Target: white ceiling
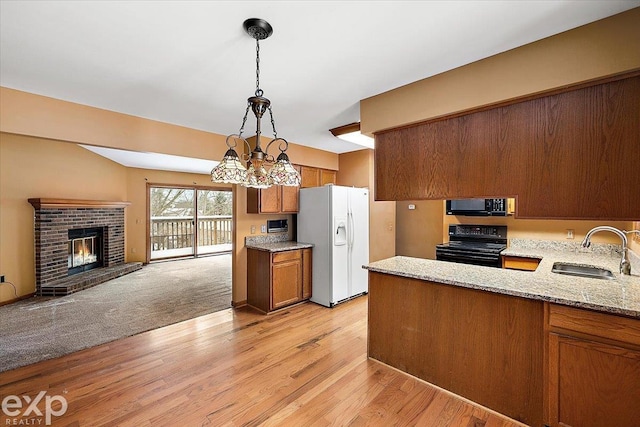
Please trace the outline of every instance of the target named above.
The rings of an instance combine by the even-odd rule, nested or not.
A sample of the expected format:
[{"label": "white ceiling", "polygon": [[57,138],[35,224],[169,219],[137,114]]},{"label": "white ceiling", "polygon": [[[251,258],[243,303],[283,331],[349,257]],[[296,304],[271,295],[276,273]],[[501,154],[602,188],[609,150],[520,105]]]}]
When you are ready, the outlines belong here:
[{"label": "white ceiling", "polygon": [[[0,1],[0,82],[3,86],[96,107],[226,135],[239,130],[247,99],[255,91],[255,41],[245,34],[241,24],[248,17],[264,18],[275,28],[272,36],[261,43],[261,86],[272,105],[279,136],[296,143],[339,153],[363,148],[333,137],[327,130],[359,120],[359,100],[638,6],[640,0],[542,1],[138,1]],[[255,119],[250,116],[245,135],[255,133]],[[268,119],[262,121],[263,135],[272,135]]]}]

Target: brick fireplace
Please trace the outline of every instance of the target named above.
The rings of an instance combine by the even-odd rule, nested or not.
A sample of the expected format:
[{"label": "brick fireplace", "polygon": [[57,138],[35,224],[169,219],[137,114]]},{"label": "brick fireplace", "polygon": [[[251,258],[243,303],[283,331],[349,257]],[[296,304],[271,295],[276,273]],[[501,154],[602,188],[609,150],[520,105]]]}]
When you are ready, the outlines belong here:
[{"label": "brick fireplace", "polygon": [[[65,295],[91,287],[141,268],[142,263],[125,263],[124,224],[124,209],[131,203],[121,202],[37,198],[29,200],[35,211],[34,225],[35,237],[35,260],[36,294],[53,296]],[[94,230],[100,233],[100,240],[93,240],[99,244],[100,261],[92,270],[78,272],[77,266],[72,265],[71,257],[79,257],[71,236],[76,235],[79,230]]]}]

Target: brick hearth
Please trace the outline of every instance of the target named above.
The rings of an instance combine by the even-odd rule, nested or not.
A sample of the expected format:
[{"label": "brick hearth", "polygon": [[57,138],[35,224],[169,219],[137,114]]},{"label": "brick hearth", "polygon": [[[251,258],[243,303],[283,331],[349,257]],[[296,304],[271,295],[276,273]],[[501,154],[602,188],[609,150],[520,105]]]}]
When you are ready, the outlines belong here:
[{"label": "brick hearth", "polygon": [[[124,209],[130,202],[118,202],[54,199],[29,199],[35,210],[35,257],[36,291],[37,295],[65,295],[91,287],[141,268],[141,263],[125,263],[124,228]],[[68,230],[79,228],[103,228],[103,267],[70,276],[68,274]]]}]

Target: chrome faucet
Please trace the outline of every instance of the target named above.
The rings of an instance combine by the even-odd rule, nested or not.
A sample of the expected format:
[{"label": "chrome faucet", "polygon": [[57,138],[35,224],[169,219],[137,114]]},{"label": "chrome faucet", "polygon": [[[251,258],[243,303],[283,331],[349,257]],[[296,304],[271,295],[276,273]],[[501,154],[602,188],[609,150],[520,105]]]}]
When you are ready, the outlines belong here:
[{"label": "chrome faucet", "polygon": [[628,240],[625,234],[634,233],[640,233],[640,231],[635,230],[629,231],[620,230],[616,228],[609,226],[598,226],[590,230],[586,235],[582,243],[582,247],[588,248],[591,243],[591,236],[596,233],[602,231],[608,231],[613,233],[617,235],[621,238],[622,242],[622,258],[620,264],[620,273],[624,275],[631,275],[631,266],[628,255]]}]

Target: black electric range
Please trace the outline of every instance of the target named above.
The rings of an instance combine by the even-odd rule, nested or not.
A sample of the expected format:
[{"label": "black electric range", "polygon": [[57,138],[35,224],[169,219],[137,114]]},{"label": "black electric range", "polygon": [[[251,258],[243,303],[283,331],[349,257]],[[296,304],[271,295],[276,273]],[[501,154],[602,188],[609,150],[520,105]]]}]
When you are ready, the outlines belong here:
[{"label": "black electric range", "polygon": [[501,263],[500,254],[507,246],[507,226],[472,225],[449,225],[449,243],[443,243],[436,246],[436,260],[495,267],[501,268]]}]

